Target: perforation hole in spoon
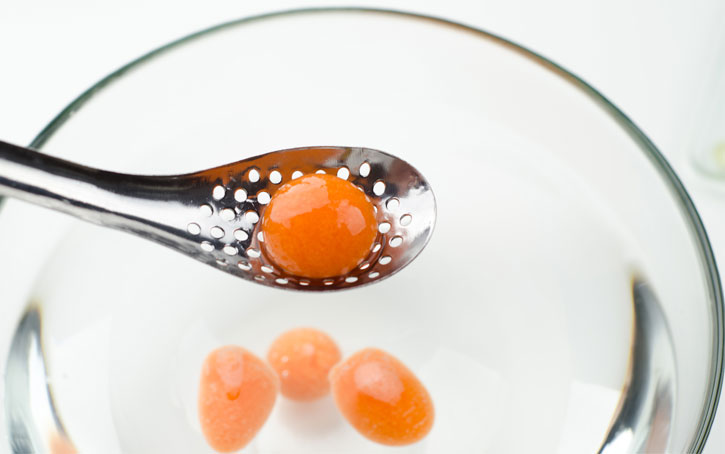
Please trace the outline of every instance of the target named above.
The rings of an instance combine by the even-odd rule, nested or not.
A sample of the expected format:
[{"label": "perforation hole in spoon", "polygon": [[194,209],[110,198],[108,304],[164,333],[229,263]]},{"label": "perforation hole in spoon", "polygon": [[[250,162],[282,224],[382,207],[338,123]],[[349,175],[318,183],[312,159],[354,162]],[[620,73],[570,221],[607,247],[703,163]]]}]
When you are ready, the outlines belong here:
[{"label": "perforation hole in spoon", "polygon": [[212,215],[213,214],[213,210],[211,206],[207,204],[204,204],[199,206],[199,211],[201,216],[204,217],[208,217]]},{"label": "perforation hole in spoon", "polygon": [[237,202],[243,202],[247,199],[248,195],[246,191],[244,189],[240,188],[234,192],[234,197]]},{"label": "perforation hole in spoon", "polygon": [[342,167],[339,169],[338,170],[336,175],[340,178],[346,180],[349,178],[350,174],[350,172],[348,168],[346,167]]},{"label": "perforation hole in spoon", "polygon": [[230,208],[225,208],[220,211],[220,216],[223,220],[228,221],[232,221],[236,216],[236,214],[234,210]]},{"label": "perforation hole in spoon", "polygon": [[255,183],[259,181],[261,177],[259,171],[255,168],[251,168],[253,169],[249,170],[248,177],[249,181]]},{"label": "perforation hole in spoon", "polygon": [[282,179],[282,175],[279,171],[275,170],[270,173],[270,177],[269,178],[270,182],[274,184],[278,184],[281,183]]},{"label": "perforation hole in spoon", "polygon": [[234,238],[241,242],[246,241],[249,237],[249,236],[246,231],[245,231],[241,229],[238,229],[234,231]]},{"label": "perforation hole in spoon", "polygon": [[223,229],[219,226],[215,226],[210,229],[210,233],[213,238],[218,239],[219,239],[223,237],[225,233]]},{"label": "perforation hole in spoon", "polygon": [[265,205],[269,203],[271,199],[271,197],[269,193],[264,191],[262,191],[257,194],[257,199],[258,203]]}]

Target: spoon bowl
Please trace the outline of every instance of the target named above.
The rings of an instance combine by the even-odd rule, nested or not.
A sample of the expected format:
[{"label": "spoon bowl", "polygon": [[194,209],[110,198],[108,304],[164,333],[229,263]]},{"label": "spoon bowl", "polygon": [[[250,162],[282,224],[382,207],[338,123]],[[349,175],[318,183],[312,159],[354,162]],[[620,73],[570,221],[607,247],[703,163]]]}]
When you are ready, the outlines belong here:
[{"label": "spoon bowl", "polygon": [[[436,213],[435,198],[428,182],[413,166],[395,156],[370,148],[325,146],[295,148],[272,152],[202,171],[182,175],[162,176],[127,175],[90,168],[0,141],[0,192],[79,217],[97,224],[129,232],[162,244],[225,272],[263,285],[298,290],[333,290],[356,287],[389,277],[412,261],[424,248],[432,234]],[[355,269],[343,276],[321,279],[300,278],[275,267],[262,253],[263,234],[260,221],[271,198],[283,184],[302,175],[312,173],[331,173],[356,185],[373,200],[378,226],[378,234],[369,254]]]}]

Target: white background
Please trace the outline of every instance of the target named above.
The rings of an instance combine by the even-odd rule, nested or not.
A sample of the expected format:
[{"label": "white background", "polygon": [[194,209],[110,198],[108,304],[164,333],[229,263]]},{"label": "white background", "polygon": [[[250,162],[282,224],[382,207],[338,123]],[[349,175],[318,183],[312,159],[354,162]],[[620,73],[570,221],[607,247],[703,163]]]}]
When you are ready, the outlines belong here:
[{"label": "white background", "polygon": [[[725,183],[712,183],[693,172],[688,158],[696,146],[711,146],[710,139],[725,141],[725,130],[707,129],[713,105],[725,104],[725,84],[718,82],[725,77],[725,0],[418,0],[378,1],[358,0],[354,5],[398,8],[436,15],[484,28],[540,52],[586,79],[619,106],[647,133],[680,172],[703,217],[718,257],[725,257]],[[252,14],[295,7],[354,4],[343,0],[308,2],[293,0],[217,0],[204,2],[187,0],[128,0],[124,2],[27,0],[0,2],[0,139],[26,145],[69,102],[96,81],[128,61],[164,43],[210,25]],[[705,452],[712,453],[725,452],[725,416],[720,414]]]}]

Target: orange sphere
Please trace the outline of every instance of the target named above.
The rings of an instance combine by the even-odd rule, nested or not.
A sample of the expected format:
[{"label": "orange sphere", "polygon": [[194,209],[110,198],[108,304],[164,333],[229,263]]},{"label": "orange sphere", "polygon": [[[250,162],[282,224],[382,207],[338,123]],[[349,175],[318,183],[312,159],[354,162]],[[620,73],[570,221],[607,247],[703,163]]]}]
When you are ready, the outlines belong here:
[{"label": "orange sphere", "polygon": [[280,379],[282,395],[292,400],[305,401],[317,399],[329,393],[329,384],[328,375],[331,368],[341,360],[341,353],[335,342],[325,333],[312,328],[298,328],[286,332],[279,336],[271,345],[267,357],[268,361],[277,373]]},{"label": "orange sphere", "polygon": [[199,417],[203,434],[211,447],[218,452],[230,452],[240,450],[250,442],[265,423],[274,405],[278,389],[278,382],[275,373],[259,358],[241,347],[233,346],[226,346],[215,350],[208,355],[203,364],[199,389],[198,404]]},{"label": "orange sphere", "polygon": [[400,446],[417,442],[426,436],[432,428],[434,417],[434,408],[430,395],[424,386],[406,366],[389,354],[378,349],[368,348],[356,353],[346,360],[333,368],[330,375],[331,388],[336,404],[343,415],[356,430],[368,439],[385,445]]},{"label": "orange sphere", "polygon": [[265,211],[262,226],[264,237],[263,249],[267,257],[286,272],[295,276],[311,278],[324,278],[345,275],[359,265],[369,254],[377,234],[377,226],[374,208],[370,199],[352,183],[332,175],[310,174],[291,181],[280,188],[274,195]]}]

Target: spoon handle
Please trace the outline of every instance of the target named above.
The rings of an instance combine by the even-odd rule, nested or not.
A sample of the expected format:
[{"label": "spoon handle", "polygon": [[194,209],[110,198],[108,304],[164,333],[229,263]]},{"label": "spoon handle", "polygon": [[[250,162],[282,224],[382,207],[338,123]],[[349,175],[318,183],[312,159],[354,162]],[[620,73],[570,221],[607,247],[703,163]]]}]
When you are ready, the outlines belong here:
[{"label": "spoon handle", "polygon": [[115,173],[84,166],[27,148],[0,141],[0,194],[16,198],[74,216],[101,225],[127,230],[134,230],[133,225],[140,222],[148,225],[146,220],[155,218],[150,214],[158,215],[159,211],[168,206],[169,193],[175,188],[169,184],[174,178],[140,176]]}]

